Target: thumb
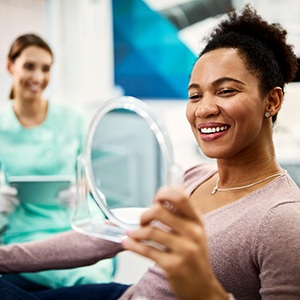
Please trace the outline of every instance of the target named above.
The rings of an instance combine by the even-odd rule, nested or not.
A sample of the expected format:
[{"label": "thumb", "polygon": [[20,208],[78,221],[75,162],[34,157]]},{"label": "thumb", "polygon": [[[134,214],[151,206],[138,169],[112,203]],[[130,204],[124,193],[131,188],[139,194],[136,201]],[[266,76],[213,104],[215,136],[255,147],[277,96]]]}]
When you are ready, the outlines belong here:
[{"label": "thumb", "polygon": [[5,197],[5,195],[8,196],[16,196],[18,193],[17,189],[11,186],[7,185],[2,185],[4,186],[0,186],[0,193],[2,193]]}]

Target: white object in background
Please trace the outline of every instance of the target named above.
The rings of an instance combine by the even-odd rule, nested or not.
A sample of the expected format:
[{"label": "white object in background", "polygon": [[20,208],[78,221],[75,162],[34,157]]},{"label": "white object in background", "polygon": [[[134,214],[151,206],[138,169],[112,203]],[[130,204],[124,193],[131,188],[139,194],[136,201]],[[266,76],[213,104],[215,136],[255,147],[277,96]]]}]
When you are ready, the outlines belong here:
[{"label": "white object in background", "polygon": [[51,97],[57,100],[75,103],[89,107],[102,100],[110,99],[119,92],[114,84],[113,32],[112,23],[112,13],[111,0],[96,0],[92,1],[70,0],[52,0],[47,2],[47,29],[49,38],[55,54],[55,60],[52,84]]},{"label": "white object in background", "polygon": [[115,278],[114,279],[115,282],[126,284],[133,284],[138,282],[142,278],[144,274],[148,269],[150,267],[154,265],[154,262],[151,260],[134,253],[127,251],[125,251],[118,254],[117,257],[118,261],[118,265]]}]

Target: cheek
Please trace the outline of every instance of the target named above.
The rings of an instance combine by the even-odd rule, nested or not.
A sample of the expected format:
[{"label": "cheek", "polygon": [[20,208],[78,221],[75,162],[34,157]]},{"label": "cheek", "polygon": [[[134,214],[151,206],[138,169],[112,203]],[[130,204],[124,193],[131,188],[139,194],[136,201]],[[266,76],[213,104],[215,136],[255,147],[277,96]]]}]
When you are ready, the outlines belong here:
[{"label": "cheek", "polygon": [[250,105],[239,103],[240,104],[236,104],[234,108],[232,108],[230,113],[229,114],[233,121],[234,121],[235,125],[239,132],[244,134],[241,135],[248,136],[250,139],[249,134],[252,132],[256,134],[260,129],[260,107],[258,103],[256,104],[258,105],[253,105],[253,103]]},{"label": "cheek", "polygon": [[44,79],[45,84],[48,84],[50,78],[48,77],[50,76],[45,76]]},{"label": "cheek", "polygon": [[244,107],[244,108],[237,105],[233,111],[232,109],[231,117],[236,121],[246,121],[252,113]]},{"label": "cheek", "polygon": [[12,77],[13,80],[15,84],[22,84],[20,83],[24,82],[24,76],[20,73],[15,73]]},{"label": "cheek", "polygon": [[18,81],[22,82],[27,79],[28,77],[29,76],[27,71],[22,69],[21,70],[17,70],[19,71],[14,74],[14,78],[17,82]]},{"label": "cheek", "polygon": [[191,104],[187,104],[186,109],[186,117],[188,121],[191,125],[194,123],[195,117],[195,110],[196,108]]},{"label": "cheek", "polygon": [[228,102],[228,106],[226,104],[222,106],[227,115],[235,121],[241,121],[243,122],[249,119],[251,119],[257,115],[257,109],[256,105],[253,105],[253,103],[254,102],[250,103],[243,101],[237,101],[233,103]]},{"label": "cheek", "polygon": [[51,75],[52,74],[48,73],[45,75],[45,81],[48,85],[49,80],[50,82]]}]

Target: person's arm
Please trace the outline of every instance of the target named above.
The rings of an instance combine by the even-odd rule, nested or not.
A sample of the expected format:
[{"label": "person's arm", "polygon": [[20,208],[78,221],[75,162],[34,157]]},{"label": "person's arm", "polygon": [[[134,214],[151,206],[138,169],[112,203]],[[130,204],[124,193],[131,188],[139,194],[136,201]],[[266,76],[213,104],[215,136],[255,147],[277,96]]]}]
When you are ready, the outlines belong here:
[{"label": "person's arm", "polygon": [[34,272],[42,270],[71,268],[93,264],[100,260],[113,257],[119,252],[123,250],[121,245],[116,243],[89,236],[72,231],[68,231],[42,240],[30,242],[0,246],[0,273]]}]

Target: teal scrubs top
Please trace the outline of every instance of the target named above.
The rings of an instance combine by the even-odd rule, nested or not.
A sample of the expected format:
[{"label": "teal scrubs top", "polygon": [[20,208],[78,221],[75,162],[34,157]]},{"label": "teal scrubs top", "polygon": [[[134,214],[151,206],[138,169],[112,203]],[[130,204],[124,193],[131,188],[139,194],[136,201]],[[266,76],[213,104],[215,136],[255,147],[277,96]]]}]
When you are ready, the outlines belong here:
[{"label": "teal scrubs top", "polygon": [[[83,144],[87,128],[83,114],[69,105],[49,101],[47,116],[43,123],[33,128],[26,128],[21,125],[16,116],[11,105],[6,109],[0,112],[0,161],[5,170],[6,177],[15,176],[42,175],[63,175],[72,176],[75,180],[77,157],[83,151]],[[2,235],[2,243],[7,244],[36,240],[71,229],[70,222],[70,210],[62,205],[57,205],[57,200],[53,198],[53,204],[34,204],[22,203],[9,217],[8,227]],[[73,269],[64,275],[63,271],[48,271],[30,274],[26,275],[30,280],[53,287],[66,286],[84,283],[109,282],[112,278],[114,264],[112,260],[99,262],[96,266]],[[52,274],[48,279],[37,274]]]}]

